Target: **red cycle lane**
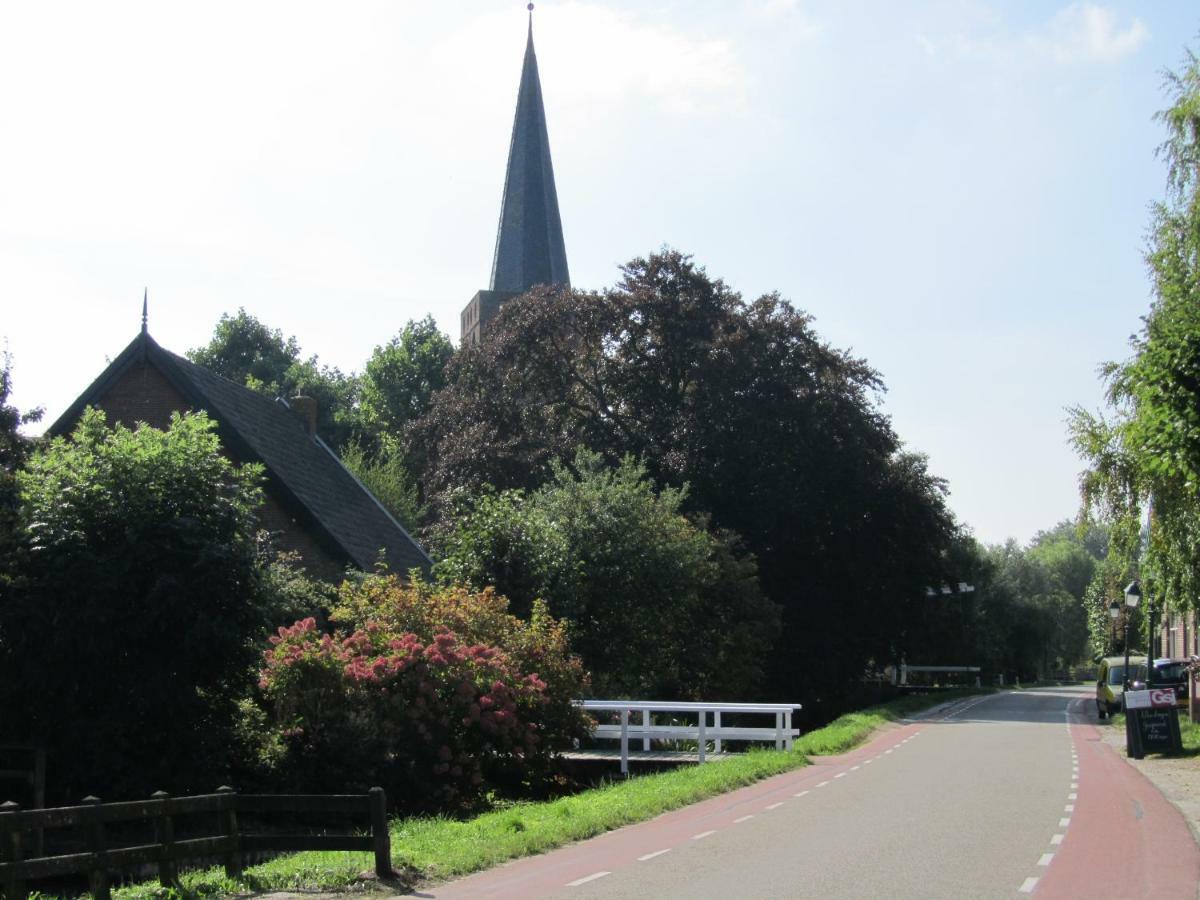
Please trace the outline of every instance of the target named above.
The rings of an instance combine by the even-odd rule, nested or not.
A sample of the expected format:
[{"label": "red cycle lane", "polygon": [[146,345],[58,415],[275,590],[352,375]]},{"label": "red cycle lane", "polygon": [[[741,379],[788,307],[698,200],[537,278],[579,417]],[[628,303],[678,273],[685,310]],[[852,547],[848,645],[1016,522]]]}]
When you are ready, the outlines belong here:
[{"label": "red cycle lane", "polygon": [[920,729],[920,724],[909,724],[887,730],[866,744],[843,755],[816,759],[816,764],[778,775],[746,787],[660,815],[649,821],[624,827],[541,855],[516,860],[460,880],[426,888],[414,893],[425,898],[483,897],[490,898],[534,898],[550,894],[598,872],[607,873],[638,863],[639,859],[677,848],[748,818],[803,791],[814,791],[829,784],[836,774],[891,751]]},{"label": "red cycle lane", "polygon": [[[1033,895],[1044,898],[1087,898],[1091,900],[1124,900],[1149,896],[1158,900],[1195,900],[1200,889],[1200,851],[1183,816],[1152,784],[1103,739],[1097,725],[1074,721],[1069,727],[1079,761],[1077,797],[1064,838],[1044,876],[1038,882]],[[1085,700],[1074,707],[1083,715]]]}]

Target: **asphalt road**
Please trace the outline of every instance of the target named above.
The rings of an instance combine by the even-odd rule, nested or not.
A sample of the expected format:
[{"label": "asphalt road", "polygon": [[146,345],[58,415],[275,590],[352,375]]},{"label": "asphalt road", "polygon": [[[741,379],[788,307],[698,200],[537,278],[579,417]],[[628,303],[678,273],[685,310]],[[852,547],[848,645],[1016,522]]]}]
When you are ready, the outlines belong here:
[{"label": "asphalt road", "polygon": [[[1038,689],[970,699],[931,718],[892,728],[859,750],[534,859],[523,860],[426,892],[424,896],[617,898],[674,897],[966,898],[1040,896],[1196,898],[1200,855],[1181,816],[1137,773],[1099,740],[1083,689]],[[1127,842],[1140,857],[1134,866],[1121,857]]]}]

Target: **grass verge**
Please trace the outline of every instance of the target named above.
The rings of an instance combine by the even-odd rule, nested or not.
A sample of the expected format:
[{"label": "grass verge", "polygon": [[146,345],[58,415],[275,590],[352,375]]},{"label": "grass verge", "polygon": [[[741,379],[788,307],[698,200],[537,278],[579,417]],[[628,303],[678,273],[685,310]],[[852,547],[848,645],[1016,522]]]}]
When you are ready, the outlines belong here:
[{"label": "grass verge", "polygon": [[[910,696],[843,716],[828,725],[799,737],[792,751],[756,750],[714,764],[687,767],[607,784],[576,795],[542,803],[522,803],[463,821],[444,818],[394,819],[391,825],[393,863],[410,881],[443,879],[467,875],[518,857],[536,854],[655,816],[805,765],[809,755],[828,755],[849,751],[881,726],[943,702],[980,691],[965,690],[930,696]],[[366,853],[308,853],[288,855],[248,869],[240,880],[227,879],[220,868],[185,873],[181,878],[184,896],[210,896],[251,891],[309,889],[347,889],[362,883],[361,873],[372,869],[372,857]],[[142,900],[178,895],[149,882],[114,891],[119,900]]]}]

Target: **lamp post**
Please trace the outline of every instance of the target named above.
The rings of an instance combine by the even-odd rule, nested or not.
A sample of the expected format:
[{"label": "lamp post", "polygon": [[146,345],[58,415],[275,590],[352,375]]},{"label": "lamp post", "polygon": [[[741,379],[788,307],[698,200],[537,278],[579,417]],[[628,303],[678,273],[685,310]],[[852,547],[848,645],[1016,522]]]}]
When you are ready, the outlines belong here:
[{"label": "lamp post", "polygon": [[1124,710],[1124,691],[1130,687],[1129,664],[1129,621],[1130,611],[1137,607],[1142,597],[1139,581],[1135,579],[1126,587],[1125,592],[1126,615],[1125,620],[1125,654],[1124,681],[1122,701],[1122,707]]}]

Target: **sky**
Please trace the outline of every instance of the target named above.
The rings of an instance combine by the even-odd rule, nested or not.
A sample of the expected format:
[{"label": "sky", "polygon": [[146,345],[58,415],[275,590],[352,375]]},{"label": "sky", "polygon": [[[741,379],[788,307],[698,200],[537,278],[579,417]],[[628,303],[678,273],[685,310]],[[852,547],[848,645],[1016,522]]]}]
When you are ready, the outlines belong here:
[{"label": "sky", "polygon": [[[572,283],[592,290],[615,284],[621,263],[670,245],[750,299],[774,290],[811,315],[822,338],[871,362],[888,387],[880,402],[907,448],[927,454],[931,471],[949,481],[951,507],[983,542],[1024,541],[1078,512],[1078,461],[1066,438],[1066,409],[1103,405],[1097,365],[1124,358],[1152,298],[1143,258],[1150,204],[1165,197],[1165,170],[1154,152],[1165,136],[1152,114],[1167,104],[1162,75],[1200,45],[1200,9],[1192,2],[892,2],[543,0],[532,17]],[[0,336],[12,357],[13,403],[55,419],[139,331],[143,289],[149,289],[150,334],[175,353],[206,343],[221,314],[245,311],[297,338],[305,354],[352,372],[409,320],[430,315],[457,342],[460,309],[489,278],[527,21],[524,3],[495,0],[307,2],[62,2],[0,4]]]}]

